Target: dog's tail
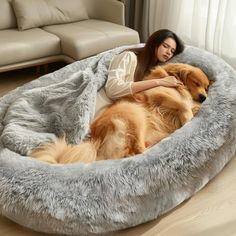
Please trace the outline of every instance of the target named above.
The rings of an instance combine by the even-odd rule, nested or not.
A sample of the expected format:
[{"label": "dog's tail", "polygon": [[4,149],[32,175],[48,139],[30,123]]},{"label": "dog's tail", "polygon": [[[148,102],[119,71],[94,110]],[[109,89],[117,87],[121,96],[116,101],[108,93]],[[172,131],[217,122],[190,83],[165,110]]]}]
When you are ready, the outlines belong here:
[{"label": "dog's tail", "polygon": [[48,162],[53,164],[62,163],[73,163],[77,162],[90,163],[95,161],[97,156],[97,149],[99,145],[95,142],[89,142],[91,141],[84,142],[78,145],[73,145],[67,144],[65,138],[59,138],[61,139],[57,139],[54,143],[51,143],[47,145],[39,147],[40,148],[36,150],[31,153],[31,156],[37,159]]}]

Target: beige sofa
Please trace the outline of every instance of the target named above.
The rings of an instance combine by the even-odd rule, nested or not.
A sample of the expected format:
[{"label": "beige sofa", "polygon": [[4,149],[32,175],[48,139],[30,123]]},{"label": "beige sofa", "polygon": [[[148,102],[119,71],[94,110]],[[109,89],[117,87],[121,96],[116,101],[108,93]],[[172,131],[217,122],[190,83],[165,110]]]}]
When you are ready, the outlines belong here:
[{"label": "beige sofa", "polygon": [[139,43],[139,36],[137,32],[124,26],[124,5],[120,1],[112,0],[16,0],[0,0],[0,72],[59,61],[64,61],[68,63],[94,55],[103,51],[111,49],[119,46]]}]

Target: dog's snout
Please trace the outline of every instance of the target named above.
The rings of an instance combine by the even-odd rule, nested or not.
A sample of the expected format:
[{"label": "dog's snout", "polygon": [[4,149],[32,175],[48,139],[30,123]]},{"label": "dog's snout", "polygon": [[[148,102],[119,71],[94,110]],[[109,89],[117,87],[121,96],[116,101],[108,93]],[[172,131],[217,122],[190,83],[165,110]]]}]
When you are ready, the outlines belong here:
[{"label": "dog's snout", "polygon": [[202,94],[200,94],[199,97],[199,102],[201,103],[205,101],[206,100],[206,96]]}]

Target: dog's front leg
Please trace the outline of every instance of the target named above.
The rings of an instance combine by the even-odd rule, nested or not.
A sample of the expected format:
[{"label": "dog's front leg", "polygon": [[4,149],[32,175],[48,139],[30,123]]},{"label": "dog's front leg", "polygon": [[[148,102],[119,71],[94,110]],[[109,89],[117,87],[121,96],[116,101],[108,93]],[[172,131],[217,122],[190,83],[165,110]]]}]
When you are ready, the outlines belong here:
[{"label": "dog's front leg", "polygon": [[188,122],[192,120],[193,116],[192,110],[187,108],[184,110],[180,110],[179,113],[179,118],[182,126]]}]

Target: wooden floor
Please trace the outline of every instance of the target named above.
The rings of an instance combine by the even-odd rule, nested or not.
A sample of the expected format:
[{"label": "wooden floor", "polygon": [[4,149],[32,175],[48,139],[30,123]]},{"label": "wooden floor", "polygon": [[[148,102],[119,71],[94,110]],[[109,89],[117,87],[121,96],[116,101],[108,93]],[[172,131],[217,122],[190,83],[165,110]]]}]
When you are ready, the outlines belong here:
[{"label": "wooden floor", "polygon": [[[234,157],[220,173],[200,191],[191,198],[167,214],[154,221],[126,230],[115,233],[109,234],[109,236],[236,236],[236,154]],[[35,68],[33,68],[24,70],[4,73],[0,73],[0,97],[9,91],[37,77]],[[2,216],[0,216],[0,235],[7,236],[45,236],[50,234],[38,233],[22,227]]]}]

